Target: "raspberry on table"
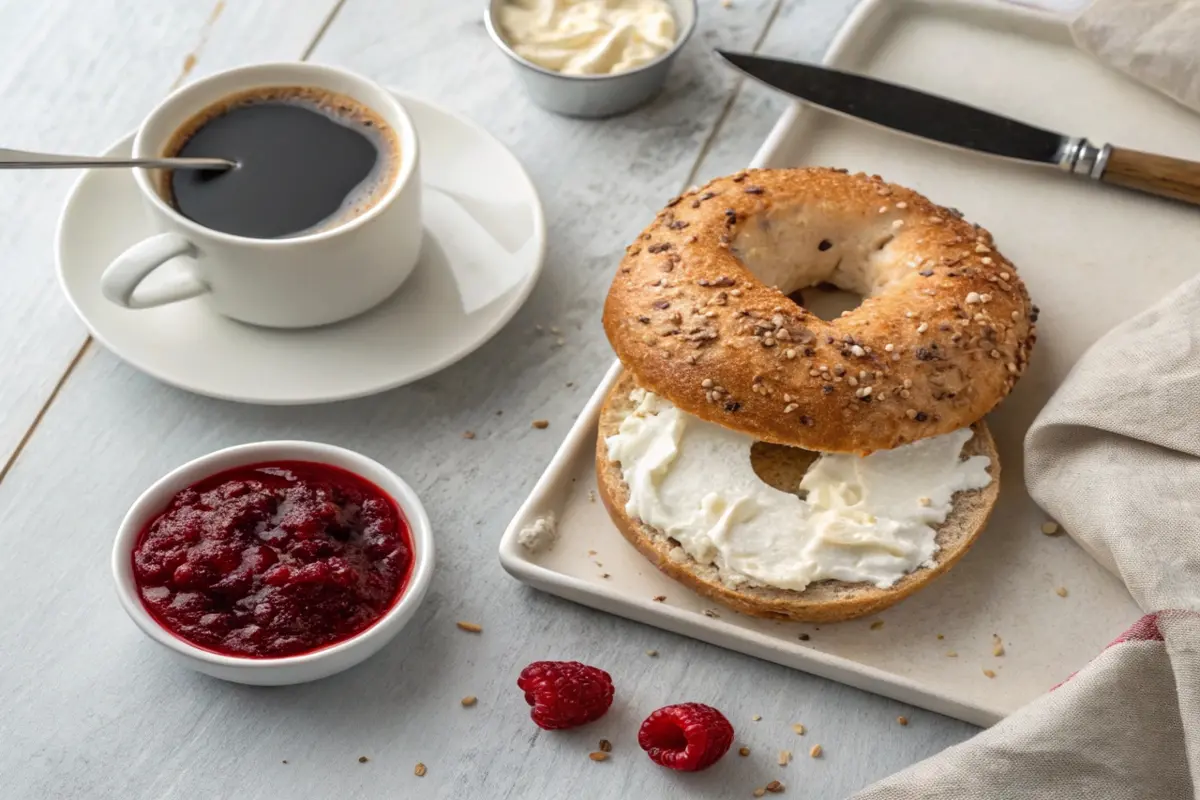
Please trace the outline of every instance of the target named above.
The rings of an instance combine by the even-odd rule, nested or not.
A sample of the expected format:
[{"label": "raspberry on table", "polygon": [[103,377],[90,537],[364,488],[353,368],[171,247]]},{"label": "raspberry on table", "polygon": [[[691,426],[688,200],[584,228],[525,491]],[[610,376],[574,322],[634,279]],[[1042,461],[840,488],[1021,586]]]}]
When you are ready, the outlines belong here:
[{"label": "raspberry on table", "polygon": [[638,743],[655,763],[668,768],[683,771],[697,771],[705,769],[720,759],[729,750],[734,738],[734,730],[730,722],[716,709],[700,703],[685,703],[661,708],[653,712],[642,724],[638,734]]},{"label": "raspberry on table", "polygon": [[517,682],[520,689],[525,692],[525,700],[531,707],[531,719],[541,728],[551,730],[570,728],[593,721],[604,715],[613,702],[614,688],[610,675],[603,670],[574,661],[539,661],[528,665],[521,673]]}]

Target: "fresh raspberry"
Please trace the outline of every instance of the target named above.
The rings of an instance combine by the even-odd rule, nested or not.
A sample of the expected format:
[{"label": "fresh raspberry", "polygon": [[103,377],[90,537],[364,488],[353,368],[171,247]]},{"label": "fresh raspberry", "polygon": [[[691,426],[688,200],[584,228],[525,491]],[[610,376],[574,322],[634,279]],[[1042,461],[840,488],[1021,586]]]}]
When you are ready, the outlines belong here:
[{"label": "fresh raspberry", "polygon": [[590,722],[604,715],[611,705],[614,693],[614,688],[610,675],[603,670],[577,662],[538,661],[531,664],[522,671],[517,681],[519,688],[525,692],[525,699],[532,708],[530,717],[539,727],[549,730],[570,728]]},{"label": "fresh raspberry", "polygon": [[638,735],[638,742],[654,762],[662,766],[681,771],[697,771],[705,769],[720,759],[731,746],[734,736],[734,729],[728,720],[716,709],[700,703],[685,703],[663,707],[655,711],[642,723]]}]

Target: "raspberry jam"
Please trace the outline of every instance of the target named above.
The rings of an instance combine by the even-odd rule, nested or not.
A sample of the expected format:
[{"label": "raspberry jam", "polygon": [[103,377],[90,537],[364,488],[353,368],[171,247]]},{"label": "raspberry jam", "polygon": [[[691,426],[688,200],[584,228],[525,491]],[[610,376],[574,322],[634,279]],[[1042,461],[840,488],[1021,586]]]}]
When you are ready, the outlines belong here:
[{"label": "raspberry jam", "polygon": [[312,462],[282,461],[240,467],[213,475],[175,494],[167,508],[140,532],[133,554],[133,575],[144,607],[164,628],[192,644],[225,655],[261,658],[293,656],[335,644],[358,634],[379,620],[402,595],[414,563],[411,534],[399,508],[379,487],[340,468]]}]

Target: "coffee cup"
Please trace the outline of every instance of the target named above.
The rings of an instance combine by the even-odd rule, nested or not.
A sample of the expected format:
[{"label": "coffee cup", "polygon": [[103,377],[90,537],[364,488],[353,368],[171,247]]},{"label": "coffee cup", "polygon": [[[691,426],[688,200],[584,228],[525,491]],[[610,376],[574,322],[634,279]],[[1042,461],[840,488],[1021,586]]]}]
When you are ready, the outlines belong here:
[{"label": "coffee cup", "polygon": [[[173,205],[168,183],[160,170],[135,169],[134,177],[152,224],[158,233],[132,246],[112,261],[100,278],[104,297],[128,309],[145,309],[199,297],[220,315],[247,323],[274,328],[299,328],[333,323],[363,313],[392,295],[410,275],[419,257],[422,238],[418,141],[414,126],[399,101],[382,86],[339,68],[303,63],[272,63],[227,70],[184,87],[167,96],[147,117],[134,136],[134,157],[161,157],[195,116],[231,97],[245,96],[266,87],[299,87],[353,100],[394,133],[397,163],[362,209],[320,226],[274,239],[228,233],[199,223]],[[168,262],[181,267],[144,285],[146,278]]]}]

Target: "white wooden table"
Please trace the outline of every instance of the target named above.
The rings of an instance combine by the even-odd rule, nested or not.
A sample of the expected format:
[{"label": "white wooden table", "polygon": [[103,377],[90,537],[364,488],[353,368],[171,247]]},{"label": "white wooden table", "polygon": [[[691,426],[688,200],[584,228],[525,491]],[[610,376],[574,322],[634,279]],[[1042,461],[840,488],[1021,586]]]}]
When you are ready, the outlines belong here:
[{"label": "white wooden table", "polygon": [[[247,61],[306,58],[345,66],[467,114],[488,128],[520,156],[541,192],[551,232],[546,270],[528,305],[496,339],[457,366],[409,387],[361,401],[309,408],[259,408],[204,399],[158,384],[90,342],[54,283],[51,245],[54,220],[73,176],[54,172],[0,173],[0,567],[0,796],[6,798],[323,797],[737,797],[778,778],[796,798],[837,798],[973,734],[971,727],[810,676],[581,608],[532,591],[506,576],[496,560],[497,539],[612,358],[597,319],[618,253],[661,205],[680,188],[744,166],[782,110],[784,100],[739,81],[709,56],[714,45],[818,59],[855,0],[701,0],[701,25],[658,102],[626,117],[596,123],[557,118],[532,107],[482,28],[482,0],[158,0],[154,3],[0,0],[0,143],[20,148],[97,153],[129,129],[172,85]],[[116,527],[131,500],[163,471],[227,444],[274,438],[316,439],[354,448],[395,468],[421,493],[439,538],[439,563],[429,597],[413,622],[388,649],[359,668],[316,684],[267,691],[216,682],[175,666],[125,618],[114,597],[106,559]],[[752,752],[747,759],[732,754],[707,773],[684,777],[653,766],[635,745],[636,725],[657,706],[691,699],[723,708]],[[522,665],[543,658],[577,659],[608,668],[618,685],[618,702],[603,720],[580,731],[549,734],[534,728],[514,680]],[[586,757],[602,736],[615,743],[612,761],[597,764]],[[537,324],[562,328],[565,346],[534,332]],[[481,622],[481,636],[459,632],[455,620]],[[777,766],[779,749],[797,752],[793,765]],[[820,760],[806,756],[814,743],[825,748]],[[480,698],[472,709],[458,703],[465,694]],[[530,428],[539,417],[552,421],[547,431]],[[810,729],[802,739],[791,732],[796,721]],[[418,760],[429,767],[425,778],[412,774]]]}]

